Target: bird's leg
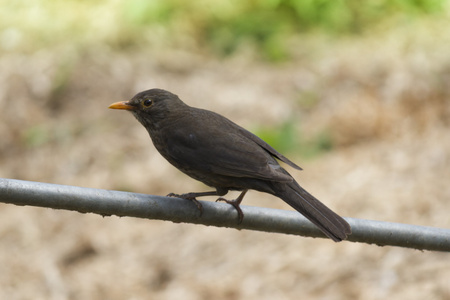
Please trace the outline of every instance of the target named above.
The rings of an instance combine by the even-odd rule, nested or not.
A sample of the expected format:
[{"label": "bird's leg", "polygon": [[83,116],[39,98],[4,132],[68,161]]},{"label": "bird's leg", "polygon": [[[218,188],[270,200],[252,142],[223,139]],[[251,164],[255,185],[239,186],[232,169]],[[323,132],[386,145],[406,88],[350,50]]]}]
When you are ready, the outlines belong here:
[{"label": "bird's leg", "polygon": [[208,192],[200,192],[196,193],[194,192],[182,194],[169,193],[167,196],[168,197],[174,197],[189,200],[193,202],[196,205],[200,212],[200,216],[201,216],[203,212],[203,208],[201,203],[196,199],[196,197],[209,196],[215,196],[219,195],[217,191],[212,191]]},{"label": "bird's leg", "polygon": [[221,197],[216,200],[216,202],[219,201],[223,201],[231,205],[237,210],[238,216],[238,224],[241,224],[243,220],[244,215],[240,207],[240,205],[244,197],[248,190],[243,190],[241,194],[234,200],[228,200],[224,198]]}]

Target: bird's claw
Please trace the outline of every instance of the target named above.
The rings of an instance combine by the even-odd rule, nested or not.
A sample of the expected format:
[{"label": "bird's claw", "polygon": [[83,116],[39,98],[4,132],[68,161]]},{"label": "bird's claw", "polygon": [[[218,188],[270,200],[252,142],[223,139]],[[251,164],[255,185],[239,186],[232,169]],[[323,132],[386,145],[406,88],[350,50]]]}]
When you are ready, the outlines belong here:
[{"label": "bird's claw", "polygon": [[201,203],[190,193],[182,194],[169,193],[167,196],[168,197],[173,197],[188,200],[192,201],[197,207],[200,212],[200,216],[202,216],[203,212],[203,207]]},{"label": "bird's claw", "polygon": [[174,193],[170,193],[166,196],[169,197],[173,197],[189,200],[196,200],[195,196],[193,196],[193,193],[178,194]]},{"label": "bird's claw", "polygon": [[233,206],[236,210],[238,214],[238,224],[241,224],[243,220],[244,216],[242,209],[240,208],[240,204],[241,200],[238,199],[234,200],[228,200],[222,197],[219,198],[215,201],[217,202],[222,201]]},{"label": "bird's claw", "polygon": [[165,196],[167,197],[173,197],[180,198],[184,199],[181,194],[171,193],[170,193]]}]

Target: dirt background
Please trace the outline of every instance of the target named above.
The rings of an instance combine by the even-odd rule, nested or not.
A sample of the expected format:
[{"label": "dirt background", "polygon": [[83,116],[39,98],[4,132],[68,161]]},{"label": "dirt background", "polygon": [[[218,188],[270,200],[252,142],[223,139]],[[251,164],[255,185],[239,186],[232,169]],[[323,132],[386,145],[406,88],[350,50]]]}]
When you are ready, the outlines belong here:
[{"label": "dirt background", "polygon": [[[326,130],[334,143],[331,151],[307,158],[292,149],[286,155],[305,169],[301,172],[290,171],[301,184],[342,216],[450,228],[450,55],[450,36],[434,23],[427,27],[380,34],[362,39],[327,40],[317,39],[307,44],[292,62],[274,65],[253,59],[251,52],[221,59],[177,49],[147,49],[119,53],[100,45],[79,51],[69,44],[20,54],[4,46],[0,58],[0,173],[0,177],[163,195],[172,192],[200,191],[206,188],[172,168],[154,149],[145,131],[130,114],[106,109],[110,103],[128,99],[138,91],[155,87],[167,89],[177,94],[188,104],[216,111],[249,129],[277,127],[290,118],[296,121],[298,132],[307,139]],[[0,204],[0,299],[416,299],[450,299],[450,254],[307,238],[129,218],[108,217],[47,209]],[[252,191],[245,199],[245,205],[290,209],[280,199]]]}]

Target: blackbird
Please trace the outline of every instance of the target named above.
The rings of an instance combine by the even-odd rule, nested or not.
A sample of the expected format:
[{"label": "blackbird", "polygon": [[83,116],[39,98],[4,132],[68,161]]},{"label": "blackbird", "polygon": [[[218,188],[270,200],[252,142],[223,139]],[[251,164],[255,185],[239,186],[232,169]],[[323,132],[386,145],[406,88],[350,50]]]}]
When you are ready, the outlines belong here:
[{"label": "blackbird", "polygon": [[243,191],[236,200],[229,201],[222,198],[216,199],[233,205],[238,212],[240,223],[243,218],[243,214],[239,206],[246,193],[250,189],[268,193],[277,196],[302,214],[318,227],[324,234],[336,242],[346,239],[351,233],[351,227],[344,219],[335,213],[301,187],[287,171],[278,164],[277,159],[300,171],[302,169],[261,139],[228,119],[214,112],[189,106],[180,100],[178,96],[165,90],[159,89],[151,89],[136,94],[130,101],[112,103],[108,108],[129,110],[147,130],[155,147],[164,158],[181,171],[193,178],[215,188],[215,191],[177,195],[172,193],[168,195],[194,201],[201,211],[201,206],[195,197],[206,196],[224,196],[230,190]]}]

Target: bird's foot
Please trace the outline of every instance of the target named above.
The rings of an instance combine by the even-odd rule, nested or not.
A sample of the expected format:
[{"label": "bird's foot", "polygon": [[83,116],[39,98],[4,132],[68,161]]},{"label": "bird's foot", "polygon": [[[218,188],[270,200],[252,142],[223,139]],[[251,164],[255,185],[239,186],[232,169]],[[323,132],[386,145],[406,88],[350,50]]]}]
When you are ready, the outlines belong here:
[{"label": "bird's foot", "polygon": [[172,197],[179,198],[192,201],[197,207],[200,212],[200,216],[202,216],[203,212],[203,207],[201,203],[196,199],[195,194],[195,193],[178,194],[172,193],[170,193],[166,196],[168,197]]},{"label": "bird's foot", "polygon": [[238,198],[234,200],[228,200],[224,198],[221,197],[217,199],[216,202],[221,201],[225,202],[233,206],[236,210],[238,214],[238,224],[241,224],[243,220],[244,216],[244,215],[240,207],[240,205],[241,201],[243,200]]},{"label": "bird's foot", "polygon": [[177,193],[170,193],[166,196],[168,197],[172,197],[184,199],[189,200],[196,200],[196,196],[195,193],[175,194]]}]

